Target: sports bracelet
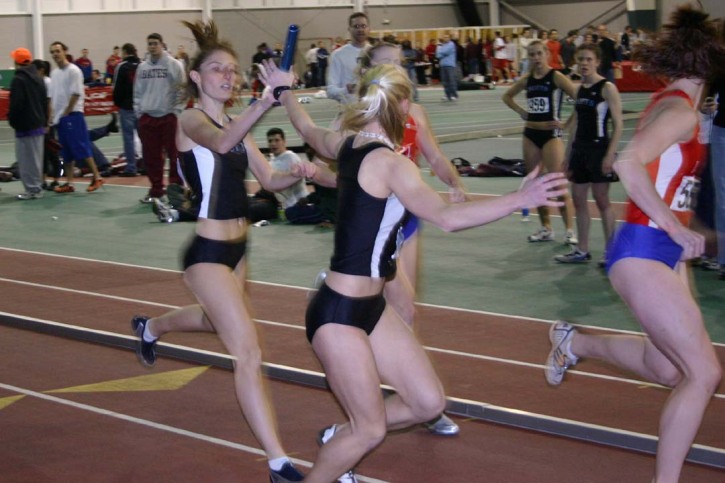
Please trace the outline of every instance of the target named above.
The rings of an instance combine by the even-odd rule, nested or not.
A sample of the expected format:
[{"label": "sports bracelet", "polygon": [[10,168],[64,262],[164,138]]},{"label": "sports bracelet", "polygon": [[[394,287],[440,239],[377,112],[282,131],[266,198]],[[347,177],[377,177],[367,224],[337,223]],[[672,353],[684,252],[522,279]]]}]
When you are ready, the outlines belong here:
[{"label": "sports bracelet", "polygon": [[283,91],[289,90],[292,88],[289,86],[279,86],[273,89],[273,95],[274,99],[278,101]]}]

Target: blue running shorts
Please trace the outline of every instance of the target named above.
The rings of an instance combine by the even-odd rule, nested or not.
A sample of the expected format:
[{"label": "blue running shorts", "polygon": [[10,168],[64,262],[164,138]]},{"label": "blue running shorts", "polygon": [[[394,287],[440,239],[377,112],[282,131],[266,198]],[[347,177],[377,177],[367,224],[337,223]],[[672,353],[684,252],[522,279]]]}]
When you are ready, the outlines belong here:
[{"label": "blue running shorts", "polygon": [[61,151],[64,163],[68,163],[93,157],[91,144],[89,139],[88,130],[84,115],[80,112],[72,112],[71,114],[61,117],[56,127],[57,129],[58,140],[62,147]]},{"label": "blue running shorts", "polygon": [[624,223],[617,231],[607,249],[607,262],[605,268],[607,274],[616,262],[624,258],[638,258],[659,261],[674,269],[679,261],[683,251],[682,247],[673,241],[666,232],[660,229],[638,224]]},{"label": "blue running shorts", "polygon": [[420,222],[419,218],[411,213],[409,213],[408,218],[403,225],[403,232],[404,240],[406,241],[414,235],[418,231],[420,226]]}]

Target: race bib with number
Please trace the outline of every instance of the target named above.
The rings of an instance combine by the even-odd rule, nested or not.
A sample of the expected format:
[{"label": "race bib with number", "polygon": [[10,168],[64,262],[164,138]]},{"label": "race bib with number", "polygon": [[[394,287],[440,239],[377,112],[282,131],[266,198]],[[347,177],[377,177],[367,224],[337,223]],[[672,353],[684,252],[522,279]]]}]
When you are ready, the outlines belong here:
[{"label": "race bib with number", "polygon": [[692,202],[698,189],[699,181],[695,176],[686,176],[682,178],[680,185],[676,189],[670,208],[673,211],[690,211],[692,206]]},{"label": "race bib with number", "polygon": [[528,112],[537,114],[548,113],[550,112],[549,97],[535,97],[528,99]]}]

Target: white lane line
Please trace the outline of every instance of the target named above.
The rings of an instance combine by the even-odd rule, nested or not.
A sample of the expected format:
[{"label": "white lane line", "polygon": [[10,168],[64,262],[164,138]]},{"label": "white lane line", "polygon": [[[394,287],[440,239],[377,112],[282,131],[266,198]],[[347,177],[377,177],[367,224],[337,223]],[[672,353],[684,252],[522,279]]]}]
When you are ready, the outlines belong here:
[{"label": "white lane line", "polygon": [[[181,274],[181,271],[112,261],[91,259],[87,258],[18,249],[1,247],[0,250],[34,255],[45,256],[118,266],[154,271]],[[416,302],[416,305],[444,310],[449,310],[498,317],[503,317],[548,324],[555,322],[555,320],[544,319],[472,309]],[[641,335],[642,332],[596,326],[577,324],[577,326],[589,329],[632,335]],[[272,282],[248,280],[250,283],[289,289],[307,291],[311,290],[310,288]],[[176,308],[176,306],[160,304],[133,299],[118,298],[122,300],[141,303],[156,304],[160,307]],[[34,284],[39,287],[62,290],[72,290],[59,287],[38,284]],[[30,285],[34,283],[3,278],[0,281],[6,281],[12,283],[25,283]],[[712,343],[717,347],[725,347],[725,343]],[[90,295],[101,295],[95,293],[78,291],[78,293],[86,293]],[[104,295],[108,297],[114,296]]]},{"label": "white lane line", "polygon": [[[583,428],[587,428],[604,431],[612,433],[640,438],[652,441],[658,441],[657,437],[652,435],[625,430],[563,418],[524,411],[513,411],[521,415],[533,416],[538,419],[570,425],[575,425]],[[512,411],[510,408],[495,405],[467,399],[448,397],[449,400],[471,406],[479,406],[484,409]],[[693,443],[692,448],[708,451],[721,455],[725,455],[725,449]]]},{"label": "white lane line", "polygon": [[[425,350],[451,355],[506,364],[531,368],[543,371],[546,365],[501,358],[459,351],[444,349],[434,347],[424,346]],[[670,388],[646,381],[618,377],[569,369],[566,373],[579,375],[603,380],[636,385],[640,387],[664,389],[670,390]],[[716,393],[713,397],[720,399],[725,399],[725,394]]]},{"label": "white lane line", "polygon": [[[266,453],[260,449],[218,438],[152,421],[81,403],[6,384],[0,382],[0,388],[13,392],[86,411],[118,419],[154,429],[171,433],[182,436],[260,456],[266,457]],[[309,468],[313,466],[311,462],[295,458],[290,458],[295,464]],[[359,480],[371,483],[385,483],[385,481],[356,475]]]},{"label": "white lane line", "polygon": [[32,282],[20,281],[0,277],[0,282],[4,282],[33,287],[70,293],[119,301],[133,303],[141,303],[146,305],[170,309],[176,309],[178,306],[130,298],[75,289],[42,284]]},{"label": "white lane line", "polygon": [[[87,296],[96,297],[131,303],[140,304],[169,309],[173,310],[179,308],[179,306],[139,299],[117,296],[95,292],[68,288],[31,282],[17,280],[0,277],[0,282],[4,282],[13,284],[77,294]],[[422,303],[416,303],[416,305],[432,308],[446,310],[496,317],[504,317],[537,323],[550,324],[555,320],[542,319],[524,316],[515,316],[485,311],[453,307],[448,307]],[[633,335],[639,335],[639,332],[619,329],[611,329],[587,325],[577,324],[578,327],[589,329]],[[284,327],[303,329],[301,326],[277,322],[255,319],[261,322]],[[304,289],[300,287],[281,285],[268,282],[256,282],[266,285],[297,289]]]},{"label": "white lane line", "polygon": [[0,247],[1,250],[26,254],[37,255],[73,260],[106,264],[110,265],[126,267],[173,273],[182,273],[178,270],[174,270],[156,267],[151,267],[133,264],[104,260],[100,260],[52,253],[32,251],[12,248]]},{"label": "white lane line", "polygon": [[[0,387],[9,391],[40,399],[86,411],[114,418],[152,428],[196,439],[210,443],[239,450],[260,456],[265,456],[265,452],[260,449],[186,430],[144,419],[120,413],[73,401],[68,400],[42,393],[6,384],[0,382]],[[311,466],[311,464],[303,460],[298,460],[294,462],[306,466]]]},{"label": "white lane line", "polygon": [[[429,346],[423,346],[427,351],[434,352],[465,358],[523,367],[543,371],[546,366],[539,364],[449,349],[440,348]],[[0,311],[0,316],[15,317],[20,317],[53,326],[67,328],[88,333],[134,340],[136,337],[119,333],[83,327],[65,323],[30,317]],[[670,389],[666,387],[645,381],[569,369],[567,373],[603,380],[651,388]],[[160,345],[181,349],[191,352],[225,358],[234,359],[231,355],[185,346],[160,342]],[[303,326],[261,319],[254,319],[257,323],[301,331],[306,329]],[[124,298],[123,300],[155,306],[162,306],[169,309],[180,308],[176,306]],[[324,374],[300,368],[289,367],[290,370],[312,374],[316,374],[324,377]],[[102,294],[96,294],[89,292],[80,292],[86,295],[101,297],[107,297]],[[720,399],[725,399],[725,394],[716,393],[713,397]],[[270,366],[283,367],[272,363],[264,363]],[[62,289],[75,292],[79,292],[71,289]],[[0,278],[0,282],[7,280]]]}]

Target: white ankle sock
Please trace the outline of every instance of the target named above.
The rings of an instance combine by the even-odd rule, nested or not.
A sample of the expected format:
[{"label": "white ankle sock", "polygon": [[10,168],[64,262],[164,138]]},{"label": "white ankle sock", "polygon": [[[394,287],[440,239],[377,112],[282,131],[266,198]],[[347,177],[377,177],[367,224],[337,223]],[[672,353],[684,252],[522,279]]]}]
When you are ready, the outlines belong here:
[{"label": "white ankle sock", "polygon": [[277,471],[281,470],[284,465],[289,462],[290,462],[289,458],[286,456],[268,460],[268,463],[271,470]]},{"label": "white ankle sock", "polygon": [[566,354],[570,359],[572,361],[572,365],[577,363],[578,361],[578,357],[573,353],[571,348],[573,340],[575,336],[575,335],[568,339],[567,343],[563,347]]},{"label": "white ankle sock", "polygon": [[151,335],[149,328],[151,320],[150,318],[146,323],[144,327],[143,336],[142,336],[144,341],[148,343],[150,343],[155,341],[159,338]]}]

